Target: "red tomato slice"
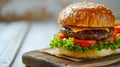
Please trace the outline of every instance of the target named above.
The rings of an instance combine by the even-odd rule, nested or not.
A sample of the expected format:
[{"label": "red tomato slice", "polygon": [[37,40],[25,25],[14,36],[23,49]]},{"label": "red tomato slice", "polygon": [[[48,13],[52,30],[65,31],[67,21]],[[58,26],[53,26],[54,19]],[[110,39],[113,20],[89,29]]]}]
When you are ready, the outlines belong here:
[{"label": "red tomato slice", "polygon": [[65,34],[60,33],[55,36],[57,37],[61,37],[59,38],[63,39],[68,37],[64,35]]},{"label": "red tomato slice", "polygon": [[115,42],[116,41],[116,37],[119,36],[120,36],[120,24],[115,24],[114,29],[115,27],[115,31],[113,35],[114,36],[112,36],[105,40],[106,41],[107,41],[111,40]]},{"label": "red tomato slice", "polygon": [[82,47],[90,47],[92,45],[97,43],[97,41],[91,40],[82,40],[74,39],[74,43],[77,44],[78,44]]},{"label": "red tomato slice", "polygon": [[120,33],[120,24],[116,24],[115,27],[115,33]]},{"label": "red tomato slice", "polygon": [[118,36],[120,36],[120,33],[116,34],[116,38]]},{"label": "red tomato slice", "polygon": [[103,41],[105,42],[111,40],[115,42],[116,40],[116,34],[114,34],[114,35],[110,37]]}]

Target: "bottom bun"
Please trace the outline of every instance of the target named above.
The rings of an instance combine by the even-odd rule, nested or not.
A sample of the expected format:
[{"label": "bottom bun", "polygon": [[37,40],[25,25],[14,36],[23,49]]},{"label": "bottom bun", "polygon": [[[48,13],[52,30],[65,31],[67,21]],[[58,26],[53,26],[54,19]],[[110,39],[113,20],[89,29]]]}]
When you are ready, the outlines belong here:
[{"label": "bottom bun", "polygon": [[78,58],[91,59],[99,58],[110,55],[115,53],[116,52],[110,49],[103,49],[100,51],[95,50],[91,50],[86,52],[76,52],[67,50],[63,48],[56,48],[61,56],[62,55],[63,55],[75,58]]}]

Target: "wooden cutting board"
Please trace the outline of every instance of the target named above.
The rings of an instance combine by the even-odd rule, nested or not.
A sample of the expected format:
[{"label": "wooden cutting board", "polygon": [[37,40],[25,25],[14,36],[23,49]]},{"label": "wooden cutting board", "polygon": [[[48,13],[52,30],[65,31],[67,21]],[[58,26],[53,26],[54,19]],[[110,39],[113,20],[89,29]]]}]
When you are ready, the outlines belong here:
[{"label": "wooden cutting board", "polygon": [[75,61],[60,57],[58,57],[42,52],[38,51],[40,50],[34,50],[36,51],[31,51],[24,54],[23,53],[22,60],[23,62],[26,66],[31,67],[113,67],[120,66],[120,54],[113,55],[109,56],[99,59],[93,59],[87,60],[83,59],[80,61]]}]

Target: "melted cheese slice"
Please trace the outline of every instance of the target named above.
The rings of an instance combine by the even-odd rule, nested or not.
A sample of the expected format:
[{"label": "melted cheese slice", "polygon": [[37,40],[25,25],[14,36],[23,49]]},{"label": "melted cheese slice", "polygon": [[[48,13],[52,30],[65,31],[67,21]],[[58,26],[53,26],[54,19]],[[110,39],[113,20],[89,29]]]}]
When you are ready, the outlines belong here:
[{"label": "melted cheese slice", "polygon": [[105,30],[109,32],[110,32],[109,29],[110,28],[87,28],[75,27],[68,27],[75,32],[75,33],[79,31],[88,30]]}]

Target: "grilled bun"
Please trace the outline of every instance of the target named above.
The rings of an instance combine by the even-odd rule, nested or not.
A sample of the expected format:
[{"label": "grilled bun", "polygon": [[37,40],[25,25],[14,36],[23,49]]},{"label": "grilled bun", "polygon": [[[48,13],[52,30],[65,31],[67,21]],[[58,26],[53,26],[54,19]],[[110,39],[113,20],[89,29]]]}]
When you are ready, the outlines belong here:
[{"label": "grilled bun", "polygon": [[80,3],[82,2],[78,3],[76,3],[69,5],[64,9],[63,10],[59,15],[58,19],[58,23],[59,23],[64,26],[68,25],[72,26],[87,27],[112,27],[114,25],[115,21],[115,17],[111,11],[106,7],[104,5],[90,2],[85,3],[85,2]]},{"label": "grilled bun", "polygon": [[105,56],[114,54],[116,52],[110,49],[103,49],[100,51],[95,50],[91,50],[86,52],[75,52],[67,50],[63,48],[55,48],[57,49],[59,54],[62,55],[68,56],[71,57],[76,58],[89,59],[101,58]]}]

